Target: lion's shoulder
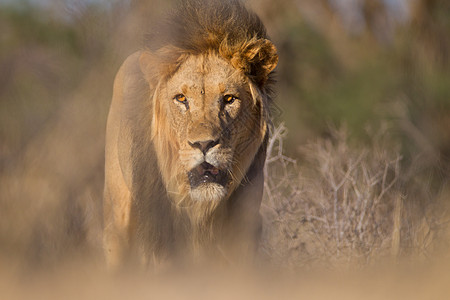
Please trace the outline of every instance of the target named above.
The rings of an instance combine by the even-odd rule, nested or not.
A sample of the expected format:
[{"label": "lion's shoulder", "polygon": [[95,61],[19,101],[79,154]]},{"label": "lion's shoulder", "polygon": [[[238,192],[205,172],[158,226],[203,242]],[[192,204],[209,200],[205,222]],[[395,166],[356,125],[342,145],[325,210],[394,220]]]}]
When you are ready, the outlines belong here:
[{"label": "lion's shoulder", "polygon": [[145,79],[140,67],[139,60],[142,51],[137,51],[126,58],[122,64],[116,76],[114,83],[114,89],[120,94],[121,92],[125,93],[125,92],[134,90],[139,87],[139,88],[143,88],[146,84]]},{"label": "lion's shoulder", "polygon": [[[111,168],[117,168],[122,175],[128,189],[130,189],[132,182],[132,164],[131,160],[133,139],[133,134],[138,130],[140,125],[136,120],[139,119],[139,114],[142,110],[143,105],[148,101],[149,87],[140,68],[139,59],[141,52],[138,51],[127,57],[120,67],[114,80],[112,101],[108,118],[106,140],[106,160],[112,162],[106,164]],[[108,169],[106,173],[110,173]],[[115,173],[111,169],[111,173]]]}]

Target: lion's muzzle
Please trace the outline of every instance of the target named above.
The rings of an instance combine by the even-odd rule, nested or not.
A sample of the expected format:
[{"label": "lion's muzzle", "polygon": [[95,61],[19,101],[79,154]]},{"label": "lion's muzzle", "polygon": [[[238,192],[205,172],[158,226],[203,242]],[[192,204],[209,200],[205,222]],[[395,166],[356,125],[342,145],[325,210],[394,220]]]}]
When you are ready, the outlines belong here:
[{"label": "lion's muzzle", "polygon": [[191,187],[195,188],[202,184],[215,183],[225,186],[227,182],[227,174],[225,171],[221,170],[214,166],[206,162],[202,163],[195,168],[188,172],[188,176]]},{"label": "lion's muzzle", "polygon": [[224,147],[220,139],[196,139],[202,142],[190,142],[186,143],[184,149],[180,150],[180,161],[187,173],[187,177],[190,188],[190,195],[192,200],[201,202],[206,201],[220,201],[227,195],[229,186],[231,181],[230,169],[232,160],[233,153],[231,147]]}]

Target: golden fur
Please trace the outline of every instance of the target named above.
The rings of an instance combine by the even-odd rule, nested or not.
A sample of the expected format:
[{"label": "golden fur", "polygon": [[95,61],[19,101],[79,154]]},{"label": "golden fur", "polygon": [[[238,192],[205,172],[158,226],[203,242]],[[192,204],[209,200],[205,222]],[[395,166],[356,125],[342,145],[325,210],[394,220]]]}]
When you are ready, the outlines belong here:
[{"label": "golden fur", "polygon": [[[120,266],[130,258],[138,258],[145,264],[169,258],[223,257],[234,260],[242,260],[254,250],[260,228],[259,210],[263,187],[263,171],[268,132],[271,74],[278,60],[274,45],[268,40],[263,26],[257,16],[249,12],[237,1],[204,1],[192,0],[186,2],[170,19],[158,36],[149,38],[145,49],[130,56],[121,67],[115,79],[112,102],[107,124],[104,203],[104,247],[108,265],[112,268]],[[182,27],[175,20],[187,20]]]}]

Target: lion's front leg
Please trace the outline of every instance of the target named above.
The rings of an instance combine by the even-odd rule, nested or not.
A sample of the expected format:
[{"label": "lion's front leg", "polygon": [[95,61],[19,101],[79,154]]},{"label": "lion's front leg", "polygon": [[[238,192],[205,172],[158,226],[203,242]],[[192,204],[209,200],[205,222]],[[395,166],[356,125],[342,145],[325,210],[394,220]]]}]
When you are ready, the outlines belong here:
[{"label": "lion's front leg", "polygon": [[245,180],[233,194],[229,200],[229,224],[226,236],[226,241],[230,254],[241,262],[245,263],[247,262],[252,263],[256,255],[259,246],[262,230],[262,219],[259,211],[263,195],[264,183],[264,176],[263,171],[266,152],[264,143],[260,148],[256,156],[245,177]]},{"label": "lion's front leg", "polygon": [[133,225],[130,218],[131,197],[128,190],[116,191],[113,194],[106,186],[105,190],[104,201],[104,221],[103,246],[108,270],[115,271],[124,267],[129,260],[131,253],[131,244],[132,240],[131,236],[133,231]]},{"label": "lion's front leg", "polygon": [[122,268],[126,259],[127,254],[129,251],[128,246],[126,240],[126,236],[121,233],[113,224],[108,224],[104,230],[103,241],[103,245],[107,267],[109,271],[114,271]]},{"label": "lion's front leg", "polygon": [[259,179],[247,184],[245,188],[239,188],[232,199],[233,203],[230,209],[230,217],[226,232],[226,238],[224,242],[224,247],[226,248],[225,255],[229,255],[228,259],[235,263],[252,263],[256,255],[260,240],[262,228],[262,219],[259,210],[262,197],[263,183],[262,175]]}]

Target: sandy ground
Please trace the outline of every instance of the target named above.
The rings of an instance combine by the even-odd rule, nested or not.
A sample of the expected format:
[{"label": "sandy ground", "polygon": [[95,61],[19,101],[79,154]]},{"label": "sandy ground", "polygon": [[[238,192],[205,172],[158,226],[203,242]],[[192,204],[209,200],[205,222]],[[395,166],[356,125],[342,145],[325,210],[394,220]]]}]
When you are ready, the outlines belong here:
[{"label": "sandy ground", "polygon": [[172,271],[153,274],[132,271],[114,276],[107,274],[99,265],[93,266],[73,263],[66,266],[60,266],[49,271],[5,272],[5,268],[0,271],[0,292],[2,299],[199,299],[450,299],[450,277],[449,264],[421,266],[385,266],[380,268],[361,271],[310,271],[281,272],[266,268],[255,270],[222,270]]}]

